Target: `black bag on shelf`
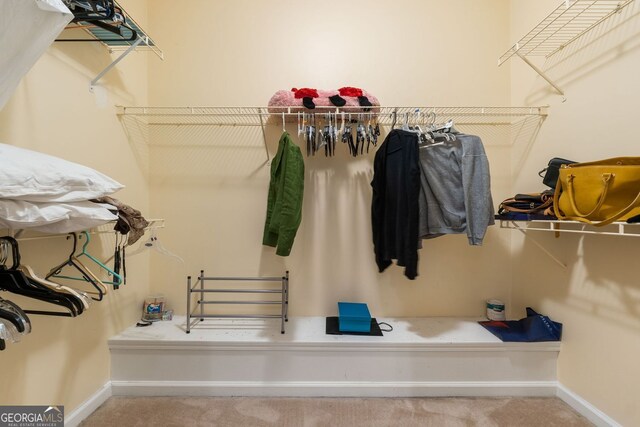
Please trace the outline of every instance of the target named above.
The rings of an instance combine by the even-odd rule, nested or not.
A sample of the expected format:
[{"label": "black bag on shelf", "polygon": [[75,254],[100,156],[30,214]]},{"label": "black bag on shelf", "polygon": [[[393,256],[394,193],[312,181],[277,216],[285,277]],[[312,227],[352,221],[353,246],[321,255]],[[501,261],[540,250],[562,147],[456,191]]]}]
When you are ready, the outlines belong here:
[{"label": "black bag on shelf", "polygon": [[515,213],[522,214],[532,214],[548,216],[551,219],[555,219],[553,212],[553,191],[547,190],[541,193],[517,194],[513,197],[505,200],[500,204],[498,211],[498,217],[509,217],[509,214]]},{"label": "black bag on shelf", "polygon": [[566,164],[572,164],[577,162],[560,158],[552,158],[548,163],[547,167],[539,172],[539,176],[543,178],[543,183],[550,188],[555,189],[557,182],[561,165]]}]

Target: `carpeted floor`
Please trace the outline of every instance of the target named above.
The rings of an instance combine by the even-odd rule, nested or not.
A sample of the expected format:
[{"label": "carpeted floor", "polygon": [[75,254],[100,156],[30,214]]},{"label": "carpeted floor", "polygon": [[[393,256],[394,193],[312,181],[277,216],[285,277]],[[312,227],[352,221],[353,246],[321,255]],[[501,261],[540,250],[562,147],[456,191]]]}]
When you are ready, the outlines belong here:
[{"label": "carpeted floor", "polygon": [[156,425],[165,427],[174,426],[242,426],[285,426],[289,427],[336,426],[363,427],[392,426],[396,427],[463,426],[515,426],[519,427],[536,426],[553,427],[592,426],[587,420],[557,398],[248,398],[236,397],[232,398],[112,397],[81,424],[85,427],[102,426],[130,427]]}]

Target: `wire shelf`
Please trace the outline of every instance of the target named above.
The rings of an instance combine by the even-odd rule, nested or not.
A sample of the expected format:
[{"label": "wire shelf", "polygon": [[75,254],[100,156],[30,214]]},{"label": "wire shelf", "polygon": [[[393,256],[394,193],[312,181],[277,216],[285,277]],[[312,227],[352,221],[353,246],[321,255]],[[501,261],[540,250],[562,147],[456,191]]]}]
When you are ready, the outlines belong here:
[{"label": "wire shelf", "polygon": [[[30,230],[29,228],[19,229],[9,229],[0,227],[0,233],[14,237],[19,241],[24,241],[50,239],[65,237],[71,233],[57,233],[59,234],[46,233]],[[88,230],[90,235],[109,234],[115,233],[113,228],[116,222],[117,221],[111,221]],[[163,228],[165,227],[165,219],[146,219],[150,223],[144,230],[149,230]]]},{"label": "wire shelf", "polygon": [[[136,32],[137,37],[133,39],[133,32],[123,26],[123,35],[117,35],[98,26],[89,21],[78,21],[68,25],[65,29],[81,29],[91,36],[88,40],[99,41],[112,52],[125,51],[133,46],[137,39],[141,39],[141,43],[137,44],[134,48],[136,50],[148,50],[154,52],[159,58],[164,59],[163,51],[158,47],[154,41],[147,33],[122,7],[118,2],[114,2],[120,12],[123,16],[127,26]],[[63,38],[56,41],[82,41],[78,39],[67,39]]]},{"label": "wire shelf", "polygon": [[546,117],[548,113],[548,106],[530,107],[373,107],[368,111],[360,110],[353,107],[342,108],[338,107],[317,107],[311,111],[298,106],[282,107],[134,107],[120,106],[118,115],[122,117],[134,117],[143,123],[154,126],[175,125],[261,126],[267,123],[280,123],[283,119],[288,122],[297,121],[301,113],[321,115],[329,113],[354,119],[373,117],[382,125],[392,125],[395,116],[397,125],[401,125],[406,116],[412,123],[426,121],[428,116],[435,114],[438,121],[452,119],[456,124],[463,125],[483,124],[490,125],[508,125],[528,117]]},{"label": "wire shelf", "polygon": [[595,227],[591,225],[576,221],[541,220],[525,221],[500,220],[500,228],[515,229],[525,231],[537,231],[561,233],[604,235],[640,237],[640,223],[636,223],[616,222],[606,226],[600,227]]},{"label": "wire shelf", "polygon": [[545,18],[533,29],[503,54],[498,61],[498,65],[501,65],[514,55],[531,56],[541,56],[550,57],[614,14],[630,4],[635,0],[568,0],[561,3],[554,11]]}]

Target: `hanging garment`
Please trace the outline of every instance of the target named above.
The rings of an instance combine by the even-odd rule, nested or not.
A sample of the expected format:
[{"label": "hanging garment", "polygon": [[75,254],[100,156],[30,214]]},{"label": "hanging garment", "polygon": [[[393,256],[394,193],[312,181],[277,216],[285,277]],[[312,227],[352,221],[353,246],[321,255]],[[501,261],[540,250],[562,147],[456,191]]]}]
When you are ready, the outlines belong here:
[{"label": "hanging garment", "polygon": [[148,227],[149,223],[142,215],[140,211],[124,203],[119,200],[109,196],[106,196],[90,200],[95,203],[106,204],[113,206],[118,209],[117,210],[118,219],[113,229],[123,234],[128,234],[127,245],[131,246],[144,235],[146,227]]},{"label": "hanging garment", "polygon": [[267,211],[262,244],[276,248],[276,254],[280,256],[289,256],[296,233],[301,221],[304,184],[304,164],[302,154],[299,147],[293,143],[288,133],[284,132],[280,139],[277,153],[271,165],[271,176],[269,188]]},{"label": "hanging garment", "polygon": [[421,187],[419,205],[420,214],[419,231],[421,238],[432,238],[447,234],[467,234],[470,245],[481,245],[488,225],[494,225],[494,211],[490,187],[490,174],[488,160],[481,139],[474,135],[455,133],[456,139],[440,145],[421,147],[419,151]]},{"label": "hanging garment", "polygon": [[371,184],[373,188],[372,211],[372,225],[375,259],[381,273],[391,264],[393,258],[397,260],[397,265],[405,267],[405,275],[412,280],[417,276],[418,250],[419,238],[418,234],[419,216],[418,200],[420,189],[420,170],[418,158],[418,134],[402,130],[392,130],[376,153],[374,161],[374,176]]}]

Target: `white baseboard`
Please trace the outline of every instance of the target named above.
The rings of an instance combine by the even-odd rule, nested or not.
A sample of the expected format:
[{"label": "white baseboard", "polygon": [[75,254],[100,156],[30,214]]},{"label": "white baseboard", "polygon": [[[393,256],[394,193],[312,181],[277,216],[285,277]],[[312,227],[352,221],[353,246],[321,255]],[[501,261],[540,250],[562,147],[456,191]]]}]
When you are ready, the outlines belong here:
[{"label": "white baseboard", "polygon": [[621,425],[581,397],[559,383],[558,383],[556,396],[562,400],[598,427],[622,427]]},{"label": "white baseboard", "polygon": [[90,415],[107,400],[112,396],[112,386],[110,381],[103,386],[101,388],[67,416],[65,416],[65,427],[76,427],[85,419]]},{"label": "white baseboard", "polygon": [[556,381],[471,382],[382,382],[378,381],[366,382],[291,382],[177,381],[112,381],[113,396],[237,396],[294,397],[424,397],[469,396],[481,397],[490,396],[556,396]]}]

